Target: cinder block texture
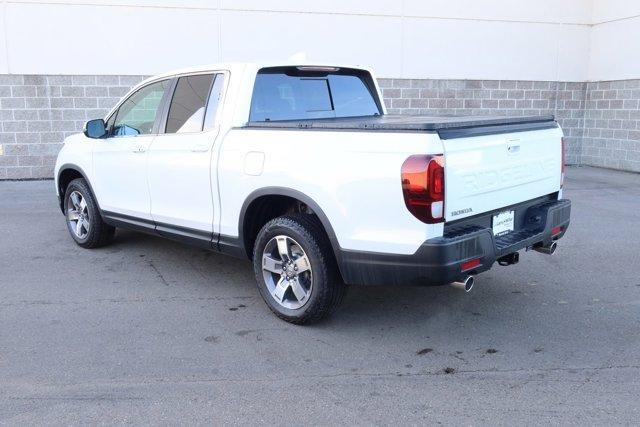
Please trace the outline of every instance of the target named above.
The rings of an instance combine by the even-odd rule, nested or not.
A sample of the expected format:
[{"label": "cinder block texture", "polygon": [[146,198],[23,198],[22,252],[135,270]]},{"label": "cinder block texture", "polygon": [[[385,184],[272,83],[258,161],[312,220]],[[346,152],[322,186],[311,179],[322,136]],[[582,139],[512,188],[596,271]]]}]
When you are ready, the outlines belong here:
[{"label": "cinder block texture", "polygon": [[105,116],[122,95],[145,77],[141,76],[85,76],[21,75],[0,75],[0,142],[3,146],[5,155],[0,157],[0,179],[19,179],[52,178],[56,156],[65,137],[81,131],[86,120]]},{"label": "cinder block texture", "polygon": [[[567,138],[567,163],[592,165],[640,172],[640,80],[589,83],[571,82],[400,79],[379,79],[388,113],[442,115],[454,114],[505,115],[554,114],[562,127]],[[4,156],[0,156],[0,179],[52,178],[55,158],[65,137],[80,131],[86,120],[104,116],[129,89],[145,77],[104,75],[92,76],[44,75],[0,75],[0,142],[4,149]]]},{"label": "cinder block texture", "polygon": [[586,108],[584,122],[584,136],[581,142],[582,164],[640,172],[640,80],[620,81],[591,82],[587,84]]},{"label": "cinder block texture", "polygon": [[586,83],[515,81],[446,80],[402,79],[381,79],[379,82],[388,112],[393,114],[460,115],[502,115],[513,116],[551,114],[555,115],[565,134],[567,143],[566,161],[570,164],[580,164],[580,141],[583,135],[586,89]]}]

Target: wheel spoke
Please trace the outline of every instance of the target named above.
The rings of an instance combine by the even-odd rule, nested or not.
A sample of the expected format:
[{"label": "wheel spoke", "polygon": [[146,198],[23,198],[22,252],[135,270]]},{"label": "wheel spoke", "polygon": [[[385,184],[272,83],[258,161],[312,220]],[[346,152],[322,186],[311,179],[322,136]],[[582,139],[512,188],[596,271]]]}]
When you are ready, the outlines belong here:
[{"label": "wheel spoke", "polygon": [[278,281],[274,290],[273,293],[274,298],[278,301],[283,301],[284,296],[286,292],[290,285],[288,281],[286,281],[282,276],[279,281]]},{"label": "wheel spoke", "polygon": [[82,232],[82,221],[77,221],[76,224],[76,235],[79,237],[81,237],[83,233]]},{"label": "wheel spoke", "polygon": [[281,257],[282,261],[287,261],[291,259],[288,240],[286,237],[282,236],[278,237],[277,238],[277,243],[278,251]]},{"label": "wheel spoke", "polygon": [[266,270],[273,273],[280,274],[282,273],[282,262],[273,258],[269,255],[265,254],[262,261],[263,270]]},{"label": "wheel spoke", "polygon": [[297,268],[296,273],[299,274],[309,270],[310,268],[310,263],[308,258],[306,255],[302,255],[294,261],[294,266]]},{"label": "wheel spoke", "polygon": [[81,212],[85,212],[86,211],[87,205],[86,200],[82,197],[81,196],[80,202],[80,206]]},{"label": "wheel spoke", "polygon": [[297,300],[300,302],[304,301],[307,295],[306,291],[300,283],[298,279],[296,278],[290,282],[291,288]]},{"label": "wheel spoke", "polygon": [[[296,311],[308,303],[313,292],[314,280],[310,258],[299,243],[293,238],[283,234],[272,237],[262,249],[262,274],[265,285],[271,297],[279,306]],[[260,262],[258,257],[256,261]]]},{"label": "wheel spoke", "polygon": [[89,222],[85,217],[82,221],[82,225],[87,233],[89,230]]},{"label": "wheel spoke", "polygon": [[74,192],[70,195],[70,199],[76,211],[81,211],[81,209],[80,205],[81,199],[79,193],[75,192]]}]

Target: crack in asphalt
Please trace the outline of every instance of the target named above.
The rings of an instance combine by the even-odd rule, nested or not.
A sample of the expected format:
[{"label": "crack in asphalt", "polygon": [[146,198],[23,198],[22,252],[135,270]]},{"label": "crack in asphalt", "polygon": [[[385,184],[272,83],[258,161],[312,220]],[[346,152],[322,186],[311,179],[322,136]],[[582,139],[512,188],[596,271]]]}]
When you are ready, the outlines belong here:
[{"label": "crack in asphalt", "polygon": [[226,297],[219,296],[215,297],[195,297],[197,298],[183,297],[138,298],[130,299],[107,298],[82,301],[64,301],[42,300],[22,300],[14,302],[6,302],[0,303],[0,307],[14,307],[34,305],[54,305],[58,306],[73,305],[87,305],[95,303],[123,304],[130,303],[145,303],[168,302],[186,302],[209,301],[217,301],[240,300],[253,299],[257,296],[232,296]]},{"label": "crack in asphalt", "polygon": [[[275,382],[306,379],[356,378],[361,377],[367,378],[398,377],[398,371],[391,372],[375,373],[349,372],[330,374],[324,374],[294,375],[284,379],[267,377],[257,378],[204,378],[192,379],[188,378],[168,379],[148,379],[133,381],[121,381],[80,383],[36,384],[40,386],[51,387],[106,386],[120,385],[124,386],[158,384],[185,384],[226,382],[231,383],[254,382]],[[463,374],[477,374],[532,373],[567,372],[575,373],[582,372],[594,372],[610,370],[633,369],[640,369],[640,365],[610,365],[608,366],[586,367],[564,367],[499,369],[495,368],[485,369],[456,369],[454,374],[446,374],[440,368],[436,371],[416,372],[403,373],[400,378],[415,377],[428,377],[433,376],[454,377]]]}]

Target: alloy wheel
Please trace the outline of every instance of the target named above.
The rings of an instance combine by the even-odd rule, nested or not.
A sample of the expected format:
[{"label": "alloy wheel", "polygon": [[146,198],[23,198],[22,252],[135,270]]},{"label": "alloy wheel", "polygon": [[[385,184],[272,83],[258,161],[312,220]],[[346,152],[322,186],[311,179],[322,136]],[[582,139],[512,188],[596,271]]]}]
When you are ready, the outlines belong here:
[{"label": "alloy wheel", "polygon": [[69,196],[69,200],[67,212],[67,217],[70,230],[80,239],[85,239],[89,233],[90,227],[90,220],[87,203],[85,199],[81,193],[77,191],[73,191]]},{"label": "alloy wheel", "polygon": [[280,306],[294,310],[303,307],[309,300],[313,284],[313,278],[310,260],[302,248],[293,238],[283,235],[274,236],[266,245],[262,257],[262,268],[264,280],[271,296]]}]

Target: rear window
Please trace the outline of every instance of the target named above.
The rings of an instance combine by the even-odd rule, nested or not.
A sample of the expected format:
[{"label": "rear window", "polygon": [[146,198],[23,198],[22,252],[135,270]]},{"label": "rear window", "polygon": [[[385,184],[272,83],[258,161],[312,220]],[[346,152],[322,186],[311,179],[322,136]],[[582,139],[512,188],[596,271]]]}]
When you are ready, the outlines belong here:
[{"label": "rear window", "polygon": [[321,69],[306,67],[279,67],[262,69],[257,75],[253,93],[249,120],[254,122],[282,120],[314,119],[343,117],[372,116],[381,114],[372,80],[369,74],[360,70],[350,69]]}]

